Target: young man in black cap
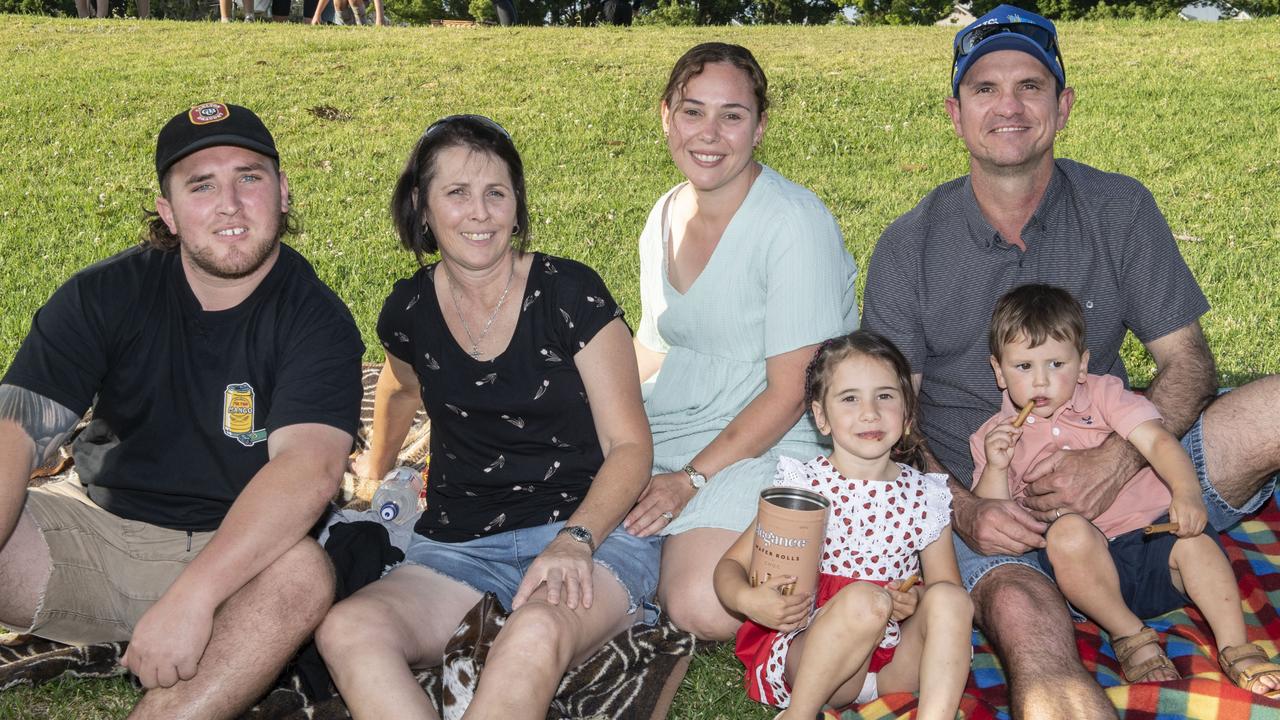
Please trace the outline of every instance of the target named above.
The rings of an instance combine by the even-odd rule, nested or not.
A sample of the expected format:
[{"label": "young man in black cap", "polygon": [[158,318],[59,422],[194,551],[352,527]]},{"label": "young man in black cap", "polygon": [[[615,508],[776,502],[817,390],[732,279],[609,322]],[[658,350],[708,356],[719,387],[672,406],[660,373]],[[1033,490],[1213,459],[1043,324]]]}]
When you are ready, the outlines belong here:
[{"label": "young man in black cap", "polygon": [[[298,253],[279,241],[289,229],[289,190],[272,136],[257,116],[242,107],[209,102],[175,116],[159,133],[155,163],[161,189],[147,244],[133,247],[73,275],[34,316],[31,330],[0,384],[0,588],[0,624],[68,644],[129,640],[123,662],[148,689],[133,717],[236,717],[259,697],[327,610],[332,597],[332,574],[322,550],[305,535],[337,488],[359,419],[361,339],[349,312]],[[94,417],[74,443],[79,478],[27,490],[27,476],[55,451],[90,406]]]},{"label": "young man in black cap", "polygon": [[[1147,394],[1195,461],[1213,526],[1222,531],[1269,500],[1280,458],[1280,379],[1267,377],[1215,399],[1215,365],[1198,320],[1209,308],[1149,191],[1134,180],[1053,156],[1055,134],[1064,128],[1073,104],[1053,23],[1033,13],[1003,4],[965,28],[955,37],[952,93],[945,106],[970,155],[970,174],[940,186],[884,232],[869,263],[863,326],[888,336],[910,360],[921,401],[921,426],[938,463],[952,474],[954,524],[961,573],[975,600],[975,620],[992,642],[1007,671],[1014,716],[1037,718],[1115,717],[1115,709],[1079,661],[1067,607],[1034,558],[1049,524],[1067,512],[1095,518],[1142,465],[1140,454],[1117,434],[1093,451],[1064,447],[1029,471],[1030,495],[1021,501],[979,499],[968,491],[975,479],[967,438],[1000,407],[1001,393],[990,368],[987,329],[997,298],[1024,283],[1049,283],[1069,290],[1086,310],[1089,372],[1127,378],[1119,348],[1130,330],[1152,355],[1158,371]],[[1150,644],[1136,651],[1154,657],[1160,646]]]}]

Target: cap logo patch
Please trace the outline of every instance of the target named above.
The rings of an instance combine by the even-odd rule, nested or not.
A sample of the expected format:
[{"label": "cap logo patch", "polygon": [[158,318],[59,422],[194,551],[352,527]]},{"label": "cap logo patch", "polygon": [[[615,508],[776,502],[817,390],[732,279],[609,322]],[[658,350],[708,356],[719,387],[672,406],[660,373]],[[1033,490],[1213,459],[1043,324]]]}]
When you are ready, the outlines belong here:
[{"label": "cap logo patch", "polygon": [[229,117],[229,110],[225,104],[219,103],[206,103],[193,107],[189,112],[189,118],[192,124],[199,126],[221,121]]}]

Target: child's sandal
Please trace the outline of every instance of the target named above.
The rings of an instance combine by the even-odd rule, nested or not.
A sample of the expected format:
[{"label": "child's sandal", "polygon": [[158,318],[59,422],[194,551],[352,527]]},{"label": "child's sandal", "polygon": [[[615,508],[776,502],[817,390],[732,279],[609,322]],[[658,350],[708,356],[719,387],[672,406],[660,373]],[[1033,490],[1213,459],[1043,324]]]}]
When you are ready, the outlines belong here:
[{"label": "child's sandal", "polygon": [[[1259,692],[1255,687],[1258,680],[1267,677],[1280,677],[1280,665],[1271,662],[1270,658],[1260,646],[1251,643],[1223,648],[1220,652],[1219,663],[1223,671],[1234,684],[1246,690],[1272,698],[1280,697],[1280,689]],[[1256,658],[1259,662],[1242,668],[1237,666],[1242,661]]]},{"label": "child's sandal", "polygon": [[[1159,670],[1167,670],[1176,676],[1181,677],[1159,644],[1159,636],[1151,627],[1145,627],[1138,632],[1121,638],[1113,638],[1112,645],[1126,681],[1132,684],[1146,681],[1151,674]],[[1151,644],[1157,645],[1157,654],[1139,663],[1131,664],[1130,660],[1137,651]]]}]

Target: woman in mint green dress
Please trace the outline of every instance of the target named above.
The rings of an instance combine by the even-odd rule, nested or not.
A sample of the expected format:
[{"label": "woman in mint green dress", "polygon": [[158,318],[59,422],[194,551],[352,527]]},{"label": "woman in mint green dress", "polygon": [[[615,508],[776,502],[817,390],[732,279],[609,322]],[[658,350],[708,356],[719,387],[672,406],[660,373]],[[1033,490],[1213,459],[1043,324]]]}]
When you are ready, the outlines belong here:
[{"label": "woman in mint green dress", "polygon": [[760,491],[771,484],[779,454],[808,460],[824,450],[803,406],[804,371],[818,342],[856,329],[855,263],[845,248],[838,225],[820,199],[752,158],[767,126],[767,81],[751,53],[739,46],[711,42],[690,49],[674,66],[661,105],[663,126],[673,160],[686,179],[656,203],[640,239],[642,314],[635,344],[654,443],[654,476],[624,524],[634,535],[666,534],[658,599],[676,623],[706,639],[731,639],[741,621],[724,610],[712,588],[712,572],[721,556],[754,517]]}]

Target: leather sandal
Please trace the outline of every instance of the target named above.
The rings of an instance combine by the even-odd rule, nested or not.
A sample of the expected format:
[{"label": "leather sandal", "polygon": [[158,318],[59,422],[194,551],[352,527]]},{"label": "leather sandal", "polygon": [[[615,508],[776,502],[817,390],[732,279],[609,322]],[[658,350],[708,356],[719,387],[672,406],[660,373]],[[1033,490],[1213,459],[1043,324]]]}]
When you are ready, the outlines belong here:
[{"label": "leather sandal", "polygon": [[[1112,645],[1126,681],[1132,684],[1146,681],[1152,673],[1162,669],[1170,671],[1179,678],[1181,677],[1161,647],[1158,634],[1151,627],[1144,627],[1139,632],[1120,638],[1113,638]],[[1157,646],[1157,654],[1139,663],[1131,664],[1130,659],[1140,649],[1153,644]]]},{"label": "leather sandal", "polygon": [[[1219,663],[1223,671],[1234,684],[1246,690],[1272,698],[1280,697],[1280,689],[1265,691],[1255,690],[1257,681],[1266,677],[1280,677],[1280,666],[1273,662],[1263,649],[1256,644],[1249,643],[1223,648],[1220,652]],[[1242,661],[1256,658],[1259,662],[1242,668],[1237,665]]]}]

